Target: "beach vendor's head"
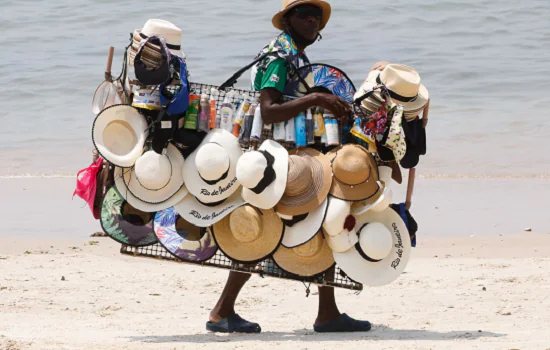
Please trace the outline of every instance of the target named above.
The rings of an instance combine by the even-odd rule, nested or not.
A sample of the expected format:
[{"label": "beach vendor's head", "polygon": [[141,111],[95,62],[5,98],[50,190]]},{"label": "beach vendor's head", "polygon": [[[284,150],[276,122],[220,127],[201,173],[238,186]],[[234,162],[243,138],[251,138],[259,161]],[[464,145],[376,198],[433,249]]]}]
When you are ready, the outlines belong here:
[{"label": "beach vendor's head", "polygon": [[294,40],[298,46],[304,48],[314,43],[319,38],[321,30],[326,26],[331,14],[331,7],[328,2],[320,0],[283,0],[283,9],[274,16],[272,22],[275,27],[289,34]]}]

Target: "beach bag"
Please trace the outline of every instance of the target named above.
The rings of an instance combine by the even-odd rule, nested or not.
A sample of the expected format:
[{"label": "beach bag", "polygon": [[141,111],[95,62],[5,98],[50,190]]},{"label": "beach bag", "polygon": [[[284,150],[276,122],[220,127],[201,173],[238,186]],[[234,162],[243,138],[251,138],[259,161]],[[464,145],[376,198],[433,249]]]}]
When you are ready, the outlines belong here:
[{"label": "beach bag", "polygon": [[104,160],[100,157],[88,167],[81,170],[77,173],[77,177],[76,188],[73,194],[73,199],[76,194],[85,201],[88,205],[95,219],[99,219],[99,215],[95,212],[94,207],[96,197],[97,181],[97,175],[101,168]]}]

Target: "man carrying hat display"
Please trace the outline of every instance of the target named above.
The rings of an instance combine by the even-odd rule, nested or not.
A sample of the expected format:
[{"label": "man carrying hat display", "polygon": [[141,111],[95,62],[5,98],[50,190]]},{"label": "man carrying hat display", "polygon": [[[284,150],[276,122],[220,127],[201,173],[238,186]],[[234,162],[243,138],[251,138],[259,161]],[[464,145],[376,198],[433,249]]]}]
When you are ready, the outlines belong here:
[{"label": "man carrying hat display", "polygon": [[[349,104],[337,96],[323,93],[313,93],[285,103],[281,102],[282,95],[290,93],[285,90],[287,82],[297,68],[309,63],[304,50],[320,38],[320,32],[328,22],[331,12],[331,4],[321,0],[283,0],[283,9],[274,16],[272,22],[275,27],[283,32],[264,48],[260,54],[271,53],[254,68],[252,74],[252,83],[254,90],[262,92],[260,100],[263,120],[266,124],[288,121],[309,108],[319,106],[330,111],[339,119],[346,117],[350,111]],[[232,271],[219,300],[211,312],[206,329],[215,332],[229,332],[258,333],[262,330],[257,323],[248,322],[235,313],[234,306],[238,294],[251,275],[249,274]],[[367,321],[359,321],[339,312],[335,299],[333,287],[319,287],[319,305],[318,314],[314,324],[315,332],[353,332],[370,330],[371,324]]]}]

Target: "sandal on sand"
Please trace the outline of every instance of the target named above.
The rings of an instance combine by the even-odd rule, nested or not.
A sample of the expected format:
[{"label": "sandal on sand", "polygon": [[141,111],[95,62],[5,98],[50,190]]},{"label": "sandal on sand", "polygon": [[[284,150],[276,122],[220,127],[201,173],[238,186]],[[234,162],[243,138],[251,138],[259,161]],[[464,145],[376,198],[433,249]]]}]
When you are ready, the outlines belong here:
[{"label": "sandal on sand", "polygon": [[243,319],[238,314],[234,314],[225,319],[215,323],[210,321],[206,322],[206,329],[211,332],[226,333],[261,333],[261,328],[259,324],[250,322]]},{"label": "sandal on sand", "polygon": [[362,321],[356,320],[350,317],[344,313],[337,318],[326,323],[321,325],[314,325],[314,331],[319,333],[332,332],[366,332],[370,330],[371,326],[370,322],[366,321]]}]

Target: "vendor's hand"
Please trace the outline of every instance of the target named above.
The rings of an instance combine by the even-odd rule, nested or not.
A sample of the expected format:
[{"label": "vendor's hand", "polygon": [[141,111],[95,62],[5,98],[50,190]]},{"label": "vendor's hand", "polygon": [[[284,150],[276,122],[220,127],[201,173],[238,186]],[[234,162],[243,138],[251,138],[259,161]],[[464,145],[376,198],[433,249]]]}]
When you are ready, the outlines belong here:
[{"label": "vendor's hand", "polygon": [[390,62],[385,61],[381,61],[379,62],[378,62],[372,67],[370,71],[377,70],[378,70],[382,71]]},{"label": "vendor's hand", "polygon": [[325,109],[330,111],[336,118],[341,120],[345,122],[350,114],[351,109],[349,104],[344,100],[338,96],[326,93],[316,93],[316,104],[321,107]]}]

